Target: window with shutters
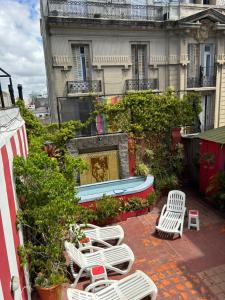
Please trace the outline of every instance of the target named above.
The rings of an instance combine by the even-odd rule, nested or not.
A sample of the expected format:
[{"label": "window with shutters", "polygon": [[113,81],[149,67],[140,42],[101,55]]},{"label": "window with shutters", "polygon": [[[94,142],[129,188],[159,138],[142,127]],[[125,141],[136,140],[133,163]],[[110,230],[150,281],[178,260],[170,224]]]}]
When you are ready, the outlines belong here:
[{"label": "window with shutters", "polygon": [[89,45],[72,45],[72,52],[73,62],[74,76],[76,81],[87,81],[91,79],[90,72],[90,56]]},{"label": "window with shutters", "polygon": [[202,97],[202,111],[199,116],[201,124],[201,131],[209,130],[210,129],[214,128],[214,123],[215,105],[215,101],[213,95],[205,95],[203,96]]},{"label": "window with shutters", "polygon": [[188,47],[188,56],[189,62],[187,71],[188,79],[188,87],[200,87],[215,86],[216,73],[214,72],[216,71],[215,66],[215,45],[213,44],[189,44]]},{"label": "window with shutters", "polygon": [[147,45],[137,44],[131,46],[132,58],[132,75],[133,79],[138,80],[146,79],[148,78],[147,69]]},{"label": "window with shutters", "polygon": [[188,47],[188,58],[189,62],[188,71],[188,77],[191,78],[197,78],[199,75],[200,57],[200,45],[198,44],[189,44]]}]

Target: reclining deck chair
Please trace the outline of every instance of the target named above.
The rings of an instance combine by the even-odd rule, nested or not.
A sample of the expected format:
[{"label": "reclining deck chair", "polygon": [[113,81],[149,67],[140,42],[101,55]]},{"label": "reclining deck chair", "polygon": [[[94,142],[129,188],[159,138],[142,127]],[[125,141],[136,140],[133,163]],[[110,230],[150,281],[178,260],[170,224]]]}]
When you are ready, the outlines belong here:
[{"label": "reclining deck chair", "polygon": [[185,204],[185,200],[186,196],[184,195],[186,194],[181,191],[175,190],[169,192],[167,200],[167,204],[165,204],[162,210],[156,230],[167,233],[174,234],[179,234],[181,238],[182,236],[183,230],[183,226],[186,209]]},{"label": "reclining deck chair", "polygon": [[[91,224],[82,224],[76,225],[78,224],[72,224],[74,225],[70,225],[70,233],[73,234],[76,228],[77,227],[81,228],[84,232],[87,238],[88,237],[93,242],[97,242],[107,247],[111,247],[112,245],[108,242],[114,240],[115,240],[117,245],[121,244],[124,238],[124,233],[123,228],[119,225],[111,226],[99,227],[95,225]],[[87,229],[84,229],[82,228],[86,228]]]},{"label": "reclining deck chair", "polygon": [[[73,285],[75,286],[82,275],[86,276],[90,274],[90,268],[101,265],[105,266],[106,269],[113,271],[120,274],[125,274],[130,271],[132,265],[134,261],[134,255],[131,249],[125,244],[108,248],[103,249],[99,247],[93,246],[84,247],[81,249],[77,249],[72,243],[65,241],[65,248],[70,259],[71,272],[75,280]],[[74,269],[74,264],[79,265],[80,270],[77,274]],[[124,270],[119,266],[124,263],[128,263],[128,266]],[[87,250],[97,251],[83,254],[82,252]]]},{"label": "reclining deck chair", "polygon": [[[148,296],[151,296],[151,300],[156,300],[157,294],[157,288],[153,281],[144,273],[141,271],[136,271],[135,273],[124,278],[120,280],[101,280],[88,286],[85,291],[81,291],[76,289],[68,288],[67,291],[68,300],[116,300],[140,300]],[[95,293],[88,292],[98,285],[102,285],[106,285],[106,287]]]}]

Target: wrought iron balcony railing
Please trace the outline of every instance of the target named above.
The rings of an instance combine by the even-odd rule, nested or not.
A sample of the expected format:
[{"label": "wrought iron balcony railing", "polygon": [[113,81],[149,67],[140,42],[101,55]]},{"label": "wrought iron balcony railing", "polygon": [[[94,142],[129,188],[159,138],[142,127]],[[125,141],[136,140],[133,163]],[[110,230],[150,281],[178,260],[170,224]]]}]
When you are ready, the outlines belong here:
[{"label": "wrought iron balcony railing", "polygon": [[161,5],[134,5],[130,4],[125,1],[119,3],[115,3],[107,1],[103,2],[91,1],[92,0],[82,1],[52,0],[48,0],[48,6],[49,16],[57,16],[77,18],[100,18],[109,19],[144,20],[153,21],[157,20],[162,21],[164,20],[167,12],[166,7]]},{"label": "wrought iron balcony railing", "polygon": [[216,68],[214,67],[200,67],[198,76],[193,76],[191,75],[189,69],[188,71],[187,82],[187,86],[188,88],[207,87],[215,87],[216,85]]},{"label": "wrought iron balcony railing", "polygon": [[126,80],[126,91],[127,91],[136,90],[134,91],[141,90],[153,90],[158,89],[158,79],[128,79],[130,80]]},{"label": "wrought iron balcony railing", "polygon": [[102,92],[102,88],[101,81],[99,80],[90,80],[88,81],[68,81],[67,84],[67,93],[70,94],[91,93],[100,93]]}]

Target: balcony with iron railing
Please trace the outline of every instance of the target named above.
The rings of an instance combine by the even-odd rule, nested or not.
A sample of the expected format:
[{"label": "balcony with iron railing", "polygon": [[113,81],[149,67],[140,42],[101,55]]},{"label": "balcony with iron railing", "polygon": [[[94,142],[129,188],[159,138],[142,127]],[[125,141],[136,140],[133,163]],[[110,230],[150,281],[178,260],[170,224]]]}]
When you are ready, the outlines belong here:
[{"label": "balcony with iron railing", "polygon": [[196,75],[198,76],[192,76],[188,69],[187,83],[187,87],[190,88],[210,87],[215,87],[216,85],[216,67],[212,66],[214,67],[200,67],[199,70],[199,74]]},{"label": "balcony with iron railing", "polygon": [[67,84],[67,94],[82,94],[87,93],[85,94],[91,93],[95,93],[97,94],[102,92],[102,87],[101,80],[89,80],[87,81],[68,81]]},{"label": "balcony with iron railing", "polygon": [[93,1],[76,1],[54,0],[48,0],[48,16],[78,18],[99,18],[119,20],[128,20],[163,21],[166,17],[167,9],[165,5],[133,5],[125,1],[117,3],[110,1],[101,2]]},{"label": "balcony with iron railing", "polygon": [[130,80],[126,80],[125,87],[126,85],[126,91],[133,91],[150,90],[154,90],[158,89],[159,85],[158,83],[158,79],[128,79]]}]

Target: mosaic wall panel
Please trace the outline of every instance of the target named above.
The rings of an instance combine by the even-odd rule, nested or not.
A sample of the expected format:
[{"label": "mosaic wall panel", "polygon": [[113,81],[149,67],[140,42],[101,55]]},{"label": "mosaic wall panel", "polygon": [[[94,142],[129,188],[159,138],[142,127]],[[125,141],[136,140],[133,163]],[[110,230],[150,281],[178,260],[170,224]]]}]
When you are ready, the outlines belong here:
[{"label": "mosaic wall panel", "polygon": [[106,151],[91,153],[83,154],[79,155],[83,160],[87,162],[89,166],[89,170],[80,175],[80,181],[81,185],[88,184],[105,181],[119,179],[119,171],[118,152],[117,150],[114,150],[110,151]]}]

